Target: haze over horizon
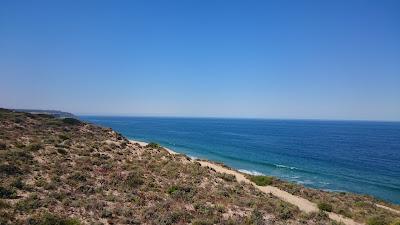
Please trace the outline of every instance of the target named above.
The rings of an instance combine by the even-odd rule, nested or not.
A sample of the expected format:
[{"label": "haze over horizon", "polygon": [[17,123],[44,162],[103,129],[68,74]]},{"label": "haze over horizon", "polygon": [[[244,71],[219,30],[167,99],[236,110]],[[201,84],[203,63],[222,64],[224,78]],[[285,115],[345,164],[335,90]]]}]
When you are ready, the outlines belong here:
[{"label": "haze over horizon", "polygon": [[353,120],[377,120],[400,121],[400,13],[400,1],[361,1],[353,0],[328,2],[304,1],[137,1],[98,1],[94,2],[62,1],[0,1],[0,107],[9,108],[54,109],[80,114],[116,115],[263,118]]}]

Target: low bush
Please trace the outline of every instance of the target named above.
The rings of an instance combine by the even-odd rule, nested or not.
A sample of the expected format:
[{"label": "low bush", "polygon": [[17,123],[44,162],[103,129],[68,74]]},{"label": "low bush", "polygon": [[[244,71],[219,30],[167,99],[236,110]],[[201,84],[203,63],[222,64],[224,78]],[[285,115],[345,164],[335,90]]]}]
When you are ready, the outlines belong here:
[{"label": "low bush", "polygon": [[172,194],[176,192],[177,192],[179,187],[175,186],[172,186],[168,188],[167,193],[171,195]]},{"label": "low bush", "polygon": [[157,143],[152,142],[148,144],[147,143],[146,148],[160,148],[161,146]]},{"label": "low bush", "polygon": [[26,147],[26,145],[20,142],[16,142],[15,145],[16,148],[22,148]]},{"label": "low bush", "polygon": [[398,219],[397,219],[391,222],[390,225],[400,225],[400,218]]},{"label": "low bush", "polygon": [[3,200],[0,200],[0,209],[6,209],[11,207],[10,204]]},{"label": "low bush", "polygon": [[193,221],[192,224],[193,225],[213,225],[214,223],[212,221],[206,220],[197,219]]},{"label": "low bush", "polygon": [[172,186],[167,189],[167,193],[171,195],[172,197],[176,199],[180,199],[186,201],[190,201],[196,192],[194,188],[189,186],[174,186],[176,185]]},{"label": "low bush", "polygon": [[67,151],[65,149],[61,148],[57,148],[57,152],[63,155],[66,155],[67,153]]},{"label": "low bush", "polygon": [[231,182],[236,181],[236,177],[233,175],[225,173],[219,173],[217,176],[226,181]]},{"label": "low bush", "polygon": [[22,174],[22,172],[20,168],[14,165],[5,164],[1,164],[0,167],[0,174],[9,175],[13,175]]},{"label": "low bush", "polygon": [[19,201],[16,205],[16,209],[20,211],[30,211],[38,208],[42,206],[42,204],[40,200],[37,195],[33,194],[27,198]]},{"label": "low bush", "polygon": [[370,217],[367,221],[367,225],[389,225],[390,222],[389,222],[385,216],[381,215],[377,216]]},{"label": "low bush", "polygon": [[34,143],[36,144],[32,144],[28,146],[28,150],[33,151],[37,151],[41,149],[42,147],[42,145],[38,143]]},{"label": "low bush", "polygon": [[48,213],[38,217],[34,218],[30,218],[28,222],[29,225],[79,225],[81,224],[79,220],[70,218],[63,218],[59,216],[53,215]]},{"label": "low bush", "polygon": [[83,182],[87,181],[87,179],[85,175],[79,172],[76,172],[69,177],[69,178],[74,180],[77,181]]},{"label": "low bush", "polygon": [[5,143],[1,142],[0,143],[0,150],[5,150],[7,146]]},{"label": "low bush", "polygon": [[26,150],[23,150],[19,149],[17,150],[13,150],[8,152],[8,156],[10,161],[17,161],[19,160],[26,163],[30,163],[28,161],[32,160],[33,158],[32,153]]},{"label": "low bush", "polygon": [[11,185],[16,188],[21,189],[23,189],[25,187],[25,183],[23,182],[21,178],[18,178],[14,180]]},{"label": "low bush", "polygon": [[16,195],[16,194],[15,190],[8,188],[0,186],[0,198],[6,198],[6,199],[10,198],[14,198]]},{"label": "low bush", "polygon": [[66,124],[73,125],[80,125],[82,122],[80,120],[73,118],[65,118],[61,120]]},{"label": "low bush", "polygon": [[64,141],[65,140],[69,139],[71,138],[67,135],[61,134],[60,133],[59,138]]},{"label": "low bush", "polygon": [[259,175],[260,176],[250,176],[250,180],[256,184],[256,185],[260,186],[264,186],[271,185],[273,180],[273,178],[272,177]]},{"label": "low bush", "polygon": [[290,205],[291,204],[283,203],[283,202],[276,205],[276,210],[278,214],[278,218],[285,220],[287,220],[293,218],[295,214],[295,208]]},{"label": "low bush", "polygon": [[111,218],[112,216],[112,212],[106,209],[103,209],[101,212],[101,217],[104,218]]},{"label": "low bush", "polygon": [[371,203],[366,202],[362,201],[358,201],[354,203],[354,206],[357,207],[364,208],[362,207],[367,207],[371,205]]},{"label": "low bush", "polygon": [[248,222],[251,224],[257,225],[261,225],[265,224],[265,223],[262,213],[256,209],[254,210],[253,210],[250,217]]},{"label": "low bush", "polygon": [[321,202],[317,204],[318,208],[323,211],[331,212],[333,208],[331,204],[325,202]]},{"label": "low bush", "polygon": [[136,171],[130,173],[125,181],[126,185],[131,188],[136,188],[144,183],[142,176]]}]

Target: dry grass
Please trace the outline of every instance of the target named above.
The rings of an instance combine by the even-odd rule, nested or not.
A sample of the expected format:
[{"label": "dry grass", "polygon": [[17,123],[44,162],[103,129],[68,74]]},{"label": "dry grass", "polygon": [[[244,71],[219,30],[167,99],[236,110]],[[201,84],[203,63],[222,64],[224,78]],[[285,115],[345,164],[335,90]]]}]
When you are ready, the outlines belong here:
[{"label": "dry grass", "polygon": [[302,214],[297,208],[274,197],[256,190],[252,185],[239,183],[229,174],[221,174],[190,161],[183,155],[170,155],[167,151],[156,145],[144,147],[132,144],[124,137],[110,129],[75,121],[65,121],[48,116],[36,115],[0,110],[0,177],[1,181],[0,194],[0,224],[168,224],[332,224],[324,213],[314,214]]}]

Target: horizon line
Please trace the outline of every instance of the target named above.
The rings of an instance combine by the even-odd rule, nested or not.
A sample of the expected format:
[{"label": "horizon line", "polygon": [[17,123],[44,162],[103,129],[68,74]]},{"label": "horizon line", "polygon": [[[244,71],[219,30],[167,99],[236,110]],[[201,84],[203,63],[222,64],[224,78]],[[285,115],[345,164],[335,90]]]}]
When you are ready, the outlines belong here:
[{"label": "horizon line", "polygon": [[80,117],[88,116],[111,117],[126,117],[149,118],[171,118],[194,119],[236,119],[241,120],[239,119],[246,120],[286,120],[309,121],[330,121],[335,122],[333,121],[341,122],[339,121],[346,122],[383,122],[400,123],[400,120],[395,120],[373,119],[344,119],[322,118],[295,118],[273,117],[246,117],[224,116],[198,116],[176,115],[152,115],[148,114],[148,115],[140,114],[134,115],[136,114],[104,114],[82,113],[72,113],[75,115]]},{"label": "horizon line", "polygon": [[252,120],[282,120],[317,121],[345,121],[352,122],[350,121],[357,122],[385,122],[400,123],[400,119],[398,120],[373,119],[356,119],[324,118],[304,118],[278,117],[246,116],[241,117],[239,116],[217,116],[207,115],[201,116],[179,115],[157,114],[145,114],[123,113],[115,113],[117,114],[109,113],[92,113],[74,112],[66,110],[58,109],[33,109],[12,108],[0,107],[1,108],[13,110],[33,110],[54,111],[58,111],[66,113],[70,113],[77,116],[92,116],[115,117],[131,117],[154,118],[176,118],[199,119],[240,119],[247,120],[245,119]]}]

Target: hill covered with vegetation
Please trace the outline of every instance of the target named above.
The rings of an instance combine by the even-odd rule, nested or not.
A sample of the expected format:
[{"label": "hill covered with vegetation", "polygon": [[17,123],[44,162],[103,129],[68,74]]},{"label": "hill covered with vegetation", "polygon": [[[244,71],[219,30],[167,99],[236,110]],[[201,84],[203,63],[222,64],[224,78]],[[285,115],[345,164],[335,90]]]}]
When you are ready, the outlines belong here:
[{"label": "hill covered with vegetation", "polygon": [[[251,184],[237,182],[234,176],[217,172],[181,155],[172,155],[158,145],[141,146],[133,143],[113,130],[82,122],[73,118],[60,119],[50,115],[26,113],[0,109],[0,225],[7,224],[49,225],[54,224],[67,225],[90,224],[191,224],[196,225],[221,224],[337,224],[329,220],[325,212],[303,213],[296,207],[273,196],[259,191]],[[313,193],[273,180],[267,181],[312,199]],[[344,199],[335,198],[328,194],[323,198],[329,200],[329,204],[336,204]],[[393,215],[388,213],[383,216],[392,221]],[[330,205],[330,210],[339,211],[335,205]],[[358,204],[362,211],[362,198]],[[362,220],[366,220],[367,214],[363,217],[358,213]]]}]

